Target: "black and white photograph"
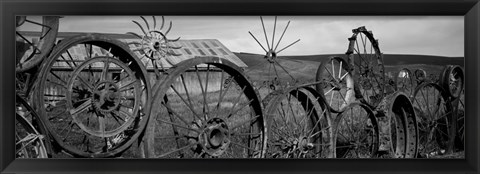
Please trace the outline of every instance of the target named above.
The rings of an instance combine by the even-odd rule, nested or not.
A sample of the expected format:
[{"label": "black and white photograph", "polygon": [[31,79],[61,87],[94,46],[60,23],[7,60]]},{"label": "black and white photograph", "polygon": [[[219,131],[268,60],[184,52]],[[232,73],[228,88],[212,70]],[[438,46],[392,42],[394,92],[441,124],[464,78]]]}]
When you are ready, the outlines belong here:
[{"label": "black and white photograph", "polygon": [[307,158],[312,159],[351,158],[392,159],[397,158],[420,159],[465,159],[465,57],[465,22],[463,16],[192,16],[24,16],[16,15],[15,74],[16,103],[15,108],[15,158],[164,158],[168,159],[187,158],[234,158],[239,159],[254,158],[277,159]]}]

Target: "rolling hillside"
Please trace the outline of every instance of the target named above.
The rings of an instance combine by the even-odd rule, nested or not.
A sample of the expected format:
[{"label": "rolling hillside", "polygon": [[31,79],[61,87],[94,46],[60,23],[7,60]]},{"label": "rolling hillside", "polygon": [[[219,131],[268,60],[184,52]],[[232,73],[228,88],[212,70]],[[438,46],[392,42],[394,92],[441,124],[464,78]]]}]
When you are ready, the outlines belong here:
[{"label": "rolling hillside", "polygon": [[[404,55],[384,54],[385,69],[388,75],[392,77],[397,74],[400,69],[407,68],[411,70],[412,72],[420,68],[425,70],[429,76],[431,74],[438,75],[442,70],[444,65],[450,64],[463,66],[465,60],[461,57],[447,57],[437,56],[415,55]],[[278,62],[295,78],[303,82],[314,82],[315,74],[320,63],[321,62],[333,56],[345,57],[345,54],[331,54],[329,55],[292,56],[283,56],[279,57]],[[235,53],[238,57],[248,65],[248,67],[245,71],[250,78],[255,81],[263,81],[273,79],[275,76],[273,66],[265,60],[263,55],[247,53]],[[291,80],[290,76],[283,70],[280,67],[276,66],[277,71],[282,80]]]}]

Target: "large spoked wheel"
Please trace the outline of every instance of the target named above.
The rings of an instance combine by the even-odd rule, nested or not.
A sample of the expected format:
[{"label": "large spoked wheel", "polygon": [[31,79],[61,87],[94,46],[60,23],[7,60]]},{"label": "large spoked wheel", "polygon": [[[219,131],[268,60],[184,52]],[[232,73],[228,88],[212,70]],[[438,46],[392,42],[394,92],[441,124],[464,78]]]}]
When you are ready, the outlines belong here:
[{"label": "large spoked wheel", "polygon": [[353,68],[353,72],[355,80],[354,90],[357,98],[360,98],[362,102],[374,108],[379,104],[385,93],[385,70],[383,62],[383,57],[378,45],[378,41],[374,37],[372,32],[367,30],[365,27],[360,27],[353,30],[353,36],[349,38],[349,46],[347,52],[350,64]]},{"label": "large spoked wheel", "polygon": [[441,77],[440,83],[445,90],[446,90],[447,94],[453,98],[459,98],[461,94],[464,87],[464,82],[465,84],[464,77],[464,73],[463,69],[459,66],[455,65],[450,65],[445,67]]},{"label": "large spoked wheel", "polygon": [[197,57],[199,58],[185,60],[168,71],[168,76],[154,87],[156,92],[152,109],[152,117],[146,132],[146,156],[150,158],[246,158],[263,157],[265,153],[266,141],[266,128],[258,93],[237,66],[227,60],[215,57]]},{"label": "large spoked wheel", "polygon": [[350,68],[347,61],[339,57],[333,57],[326,61],[321,63],[317,71],[316,77],[316,81],[321,83],[316,84],[316,89],[322,96],[326,101],[331,112],[338,113],[343,111],[346,107],[354,98],[354,82],[352,74],[350,72]]},{"label": "large spoked wheel", "polygon": [[401,69],[395,78],[395,90],[397,91],[401,91],[408,95],[411,95],[414,91],[415,89],[413,75],[409,69],[405,68]]},{"label": "large spoked wheel", "polygon": [[336,158],[372,158],[377,156],[379,145],[379,129],[377,121],[372,110],[366,105],[358,102],[354,102],[347,106],[346,110],[338,115],[335,120],[334,143]]},{"label": "large spoked wheel", "polygon": [[324,99],[315,91],[311,88],[306,87],[304,88],[290,88],[284,92],[277,91],[270,94],[263,100],[266,105],[266,111],[268,130],[267,158],[330,158],[334,156],[333,139],[333,129],[329,113],[324,104]]},{"label": "large spoked wheel", "polygon": [[[53,47],[55,43],[56,37],[58,32],[59,22],[59,16],[43,16],[41,23],[27,18],[26,16],[16,16],[16,23],[17,29],[16,33],[17,39],[17,43],[16,47],[17,51],[17,55],[16,72],[23,72],[32,68],[37,65],[49,54]],[[25,31],[32,31],[36,31],[35,30],[40,32],[39,36],[32,39],[27,39],[25,35]]]},{"label": "large spoked wheel", "polygon": [[150,104],[150,86],[144,66],[123,43],[100,34],[89,34],[76,36],[64,40],[56,46],[50,57],[43,66],[39,76],[40,80],[35,97],[36,105],[51,135],[57,144],[70,155],[82,157],[107,157],[118,156],[128,148],[140,135],[147,123]]},{"label": "large spoked wheel", "polygon": [[419,132],[419,154],[424,157],[429,157],[446,153],[453,144],[452,143],[455,131],[455,127],[452,120],[453,114],[453,108],[443,89],[438,85],[434,83],[425,83],[419,86],[418,86],[412,98],[413,105],[416,113]]},{"label": "large spoked wheel", "polygon": [[48,158],[46,142],[47,142],[45,134],[45,130],[38,117],[36,113],[23,98],[17,95],[16,98],[16,113],[15,118],[16,122],[15,129],[15,136],[16,158]]}]

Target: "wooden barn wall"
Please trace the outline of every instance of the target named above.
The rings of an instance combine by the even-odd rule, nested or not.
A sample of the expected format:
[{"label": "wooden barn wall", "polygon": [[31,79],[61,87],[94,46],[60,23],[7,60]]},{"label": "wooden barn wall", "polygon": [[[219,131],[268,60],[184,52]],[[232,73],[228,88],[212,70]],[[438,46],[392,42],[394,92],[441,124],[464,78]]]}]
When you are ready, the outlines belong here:
[{"label": "wooden barn wall", "polygon": [[[200,86],[199,79],[198,81],[197,73],[193,71],[189,71],[189,72],[184,73],[185,84],[190,95],[201,95],[202,93],[202,89]],[[217,71],[217,72],[210,71],[208,74],[208,92],[214,92],[219,90],[220,88],[221,73]],[[185,94],[185,89],[183,85],[182,81],[180,77],[178,77],[174,83],[174,88],[181,94]],[[206,71],[199,71],[198,75],[199,74],[204,91],[205,89],[206,75],[207,75]],[[155,78],[155,73],[153,72],[148,72],[150,79],[151,84],[153,85],[157,82]],[[170,94],[174,94],[175,96],[175,92],[171,89],[169,89],[167,93]],[[224,76],[224,82],[227,77],[226,73]]]},{"label": "wooden barn wall", "polygon": [[[46,98],[49,102],[55,102],[61,100],[63,100],[67,91],[66,86],[66,82],[57,78],[52,75],[49,75],[48,79],[51,79],[46,84],[45,90]],[[201,95],[202,91],[200,85],[197,75],[196,71],[190,71],[185,73],[184,74],[185,84],[190,95]],[[219,71],[210,71],[208,74],[208,92],[214,92],[220,90],[221,79],[221,75]],[[174,88],[181,94],[185,94],[185,89],[183,85],[182,81],[179,76],[174,83]],[[55,74],[59,77],[63,79],[70,79],[69,75],[72,71],[55,71]],[[204,89],[205,89],[206,71],[199,71],[198,74],[199,75]],[[150,78],[151,86],[158,82],[162,82],[156,80],[154,72],[148,72],[148,77]],[[93,72],[94,78],[98,79],[101,73],[102,72]],[[173,90],[169,89],[167,94],[175,94]],[[227,77],[226,73],[224,76],[224,82]],[[82,72],[85,73],[91,73],[89,72]],[[123,84],[118,84],[121,86]],[[62,85],[55,85],[60,84]]]}]

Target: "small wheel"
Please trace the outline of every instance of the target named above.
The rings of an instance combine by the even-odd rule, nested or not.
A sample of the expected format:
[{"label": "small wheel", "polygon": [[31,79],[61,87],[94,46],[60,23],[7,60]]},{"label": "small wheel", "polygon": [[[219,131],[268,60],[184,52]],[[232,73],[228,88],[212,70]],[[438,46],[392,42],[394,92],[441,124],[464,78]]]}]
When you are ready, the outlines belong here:
[{"label": "small wheel", "polygon": [[74,156],[96,158],[118,156],[128,148],[140,135],[147,122],[150,105],[150,86],[145,67],[135,56],[124,43],[101,34],[89,34],[76,36],[62,40],[55,48],[42,67],[39,76],[40,81],[35,96],[36,106],[55,142],[67,153]]},{"label": "small wheel", "polygon": [[[89,136],[104,138],[114,137],[116,135],[120,135],[130,127],[135,120],[135,116],[139,112],[141,105],[141,96],[142,90],[141,85],[141,80],[135,78],[135,73],[128,65],[119,60],[112,57],[104,56],[106,57],[95,57],[87,60],[78,66],[72,73],[65,90],[72,92],[66,93],[67,110],[69,110],[73,122],[84,132]],[[92,71],[101,71],[101,74],[95,73],[100,77],[94,78],[95,75],[91,76]],[[114,77],[110,73],[114,71],[123,73],[118,76]],[[102,68],[102,70],[98,69],[93,70],[93,67]],[[87,83],[82,79],[89,79]]]},{"label": "small wheel", "polygon": [[352,67],[355,80],[354,90],[357,98],[361,98],[361,101],[374,108],[378,105],[385,94],[385,71],[382,54],[379,48],[378,41],[374,37],[372,32],[367,30],[365,27],[361,27],[352,30],[354,34],[349,39],[349,46],[346,53],[348,56],[350,64]]},{"label": "small wheel", "polygon": [[426,81],[427,81],[427,74],[425,70],[421,69],[416,69],[414,72],[415,79],[416,83],[416,87],[417,86]]},{"label": "small wheel", "polygon": [[263,100],[266,107],[265,112],[268,119],[268,139],[267,158],[330,158],[334,155],[332,126],[329,113],[327,109],[323,109],[324,105],[324,101],[318,93],[311,88],[296,88],[292,87],[283,92],[277,91],[270,94]]},{"label": "small wheel", "polygon": [[450,65],[445,67],[443,72],[442,75],[440,83],[441,85],[451,97],[456,98],[457,98],[461,95],[464,85],[464,73],[463,69],[459,66],[455,65]]},{"label": "small wheel", "polygon": [[328,60],[321,63],[317,71],[316,76],[316,81],[321,83],[316,84],[316,90],[325,98],[329,108],[331,112],[337,113],[342,112],[345,108],[354,98],[354,82],[353,77],[350,72],[350,68],[347,61],[339,57],[333,57]]},{"label": "small wheel", "polygon": [[335,127],[334,135],[335,137],[334,145],[337,158],[372,158],[377,156],[379,145],[379,129],[377,121],[372,110],[367,105],[357,102],[353,102],[347,106],[346,110],[339,114],[336,118],[334,123]]},{"label": "small wheel", "polygon": [[[54,45],[57,36],[59,24],[59,16],[42,16],[42,22],[37,22],[24,16],[16,16],[17,27],[16,36],[17,36],[16,47],[17,55],[16,72],[23,72],[32,68],[40,63],[44,58],[48,56]],[[40,36],[32,39],[27,39],[24,35],[27,30],[31,31],[36,30],[40,32]]]},{"label": "small wheel", "polygon": [[440,86],[435,83],[424,83],[416,88],[412,98],[412,102],[416,113],[419,132],[419,153],[421,156],[428,157],[444,154],[451,148],[455,131],[455,127],[453,124],[453,108],[451,103],[446,95],[446,92]]},{"label": "small wheel", "polygon": [[409,69],[405,68],[401,69],[395,78],[395,87],[396,91],[403,91],[405,94],[410,95],[412,94],[415,88],[414,83],[413,75]]},{"label": "small wheel", "polygon": [[266,144],[265,125],[259,96],[250,82],[236,65],[227,60],[215,57],[200,57],[193,59],[189,59],[181,62],[168,71],[168,75],[161,83],[157,83],[154,88],[156,92],[152,107],[152,117],[148,125],[145,143],[146,157],[151,158],[251,158],[264,156]]},{"label": "small wheel", "polygon": [[47,142],[44,128],[39,119],[36,113],[23,98],[17,95],[16,98],[16,113],[15,118],[16,122],[15,127],[15,137],[16,145],[15,143],[16,151],[16,158],[48,158],[47,148],[46,143]]}]

